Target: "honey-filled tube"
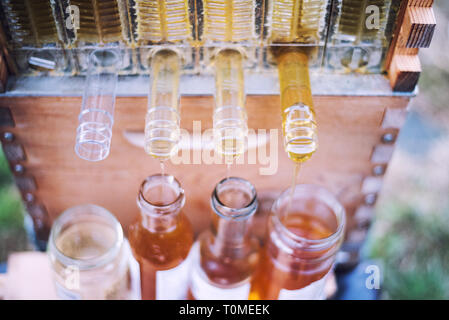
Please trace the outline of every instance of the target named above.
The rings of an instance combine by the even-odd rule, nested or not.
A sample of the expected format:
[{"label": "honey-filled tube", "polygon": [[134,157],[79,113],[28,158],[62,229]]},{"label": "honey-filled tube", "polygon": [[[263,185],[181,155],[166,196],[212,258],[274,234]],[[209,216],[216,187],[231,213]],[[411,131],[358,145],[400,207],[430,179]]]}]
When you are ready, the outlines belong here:
[{"label": "honey-filled tube", "polygon": [[287,42],[306,43],[310,44],[318,42],[325,31],[326,26],[325,19],[328,8],[332,0],[272,0],[270,4],[271,6],[271,30],[270,41],[275,42],[289,43]]},{"label": "honey-filled tube", "polygon": [[300,163],[309,160],[318,147],[317,126],[315,112],[312,97],[309,72],[308,58],[310,49],[293,47],[280,49],[277,53],[277,58],[280,86],[282,122],[285,149],[288,154],[289,158],[295,162]]},{"label": "honey-filled tube", "polygon": [[193,233],[189,219],[181,212],[185,202],[184,191],[179,183],[172,175],[154,175],[149,177],[142,183],[137,200],[140,211],[140,219],[129,227],[129,241],[134,255],[140,266],[141,288],[142,300],[176,300],[185,299],[187,295],[190,266],[189,252],[193,242]]}]

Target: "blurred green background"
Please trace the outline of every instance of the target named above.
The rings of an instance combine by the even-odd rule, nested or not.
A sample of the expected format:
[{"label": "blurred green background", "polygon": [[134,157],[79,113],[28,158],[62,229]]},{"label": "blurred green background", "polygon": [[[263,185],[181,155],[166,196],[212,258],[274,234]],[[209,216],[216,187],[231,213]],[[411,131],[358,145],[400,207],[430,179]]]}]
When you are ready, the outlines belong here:
[{"label": "blurred green background", "polygon": [[[398,140],[396,152],[389,167],[377,205],[376,217],[364,250],[365,257],[381,260],[383,266],[382,299],[449,299],[449,0],[436,0],[435,11],[438,23],[436,32],[431,48],[421,50],[420,55],[424,70],[420,82],[420,93],[411,103],[409,116]],[[8,165],[0,149],[0,263],[5,261],[9,252],[29,249],[23,223],[23,210],[18,192],[13,187]]]},{"label": "blurred green background", "polygon": [[12,176],[10,172],[9,165],[4,157],[2,149],[0,147],[0,263],[5,262],[7,258],[8,253],[15,251],[21,251],[28,248],[27,238],[24,226],[24,213],[19,193],[12,182]]},{"label": "blurred green background", "polygon": [[419,84],[419,94],[412,102],[406,124],[401,131],[395,153],[386,175],[382,191],[376,206],[376,218],[367,243],[364,249],[367,256],[381,260],[383,267],[382,299],[449,299],[449,0],[436,0],[434,5],[437,22],[437,30],[429,49],[421,49],[420,54],[423,70]]}]

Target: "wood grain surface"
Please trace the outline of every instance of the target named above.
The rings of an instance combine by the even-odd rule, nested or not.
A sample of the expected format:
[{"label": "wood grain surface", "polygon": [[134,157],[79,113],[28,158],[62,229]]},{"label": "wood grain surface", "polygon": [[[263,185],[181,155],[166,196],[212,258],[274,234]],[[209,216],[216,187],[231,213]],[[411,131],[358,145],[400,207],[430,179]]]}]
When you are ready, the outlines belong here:
[{"label": "wood grain surface", "polygon": [[[136,196],[141,183],[146,176],[161,172],[158,161],[148,156],[143,150],[131,144],[122,134],[126,131],[143,131],[146,106],[146,97],[120,97],[117,101],[110,157],[101,162],[93,163],[78,158],[74,151],[75,136],[81,97],[25,97],[21,98],[0,98],[0,107],[9,107],[15,122],[15,128],[1,127],[3,133],[7,131],[16,135],[13,143],[23,146],[27,159],[10,164],[21,163],[25,168],[23,175],[34,178],[36,186],[32,199],[46,208],[51,222],[66,209],[72,206],[85,203],[94,203],[105,207],[117,216],[125,229],[137,216]],[[361,189],[363,180],[372,174],[373,166],[370,159],[375,146],[381,144],[381,137],[388,129],[381,127],[386,110],[405,109],[409,99],[404,97],[366,97],[314,96],[319,127],[319,150],[303,167],[299,182],[304,183],[313,183],[325,186],[335,193],[347,208],[349,219],[349,228],[353,227],[352,215],[365,199]],[[259,169],[267,164],[241,164],[233,167],[231,174],[245,178],[254,183],[263,202],[265,197],[272,199],[290,185],[293,165],[284,152],[280,128],[279,96],[248,96],[247,103],[250,129],[279,129],[277,152],[278,168],[276,175],[260,175]],[[207,227],[210,215],[209,202],[214,185],[226,175],[225,165],[185,164],[176,165],[168,163],[166,172],[176,176],[186,191],[185,211],[191,220],[197,232]],[[183,97],[181,101],[182,117],[182,127],[191,131],[194,120],[201,121],[202,130],[212,127],[212,97]]]}]

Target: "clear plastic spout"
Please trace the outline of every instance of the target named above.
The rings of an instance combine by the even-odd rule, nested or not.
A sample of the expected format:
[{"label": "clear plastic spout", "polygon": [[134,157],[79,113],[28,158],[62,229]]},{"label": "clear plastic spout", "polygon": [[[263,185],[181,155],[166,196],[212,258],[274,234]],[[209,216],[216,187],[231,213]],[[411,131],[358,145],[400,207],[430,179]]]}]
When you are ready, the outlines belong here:
[{"label": "clear plastic spout", "polygon": [[168,159],[177,152],[178,143],[180,139],[180,118],[179,101],[180,97],[179,88],[179,84],[181,68],[181,60],[177,52],[169,49],[161,49],[154,54],[151,59],[151,71],[152,73],[145,128],[145,151],[150,155],[158,159],[163,161]]},{"label": "clear plastic spout", "polygon": [[225,49],[218,52],[215,58],[215,106],[213,118],[213,124],[215,148],[216,152],[225,157],[225,161],[229,163],[245,152],[248,132],[247,119],[245,104],[244,78],[243,65],[243,56],[238,50],[232,49]]},{"label": "clear plastic spout", "polygon": [[76,154],[81,158],[90,161],[98,161],[103,160],[109,155],[112,133],[112,128],[114,120],[114,112],[118,75],[118,71],[120,67],[120,57],[118,51],[111,49],[97,49],[92,52],[89,57],[89,68],[86,80],[84,93],[77,132],[75,150]]}]

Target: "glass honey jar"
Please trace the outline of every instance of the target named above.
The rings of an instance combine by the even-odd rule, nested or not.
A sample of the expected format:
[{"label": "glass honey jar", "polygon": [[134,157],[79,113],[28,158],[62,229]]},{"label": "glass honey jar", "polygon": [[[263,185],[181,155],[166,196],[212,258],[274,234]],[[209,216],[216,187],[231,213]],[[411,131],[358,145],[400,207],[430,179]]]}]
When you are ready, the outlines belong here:
[{"label": "glass honey jar", "polygon": [[345,209],[331,193],[322,187],[311,185],[297,185],[293,191],[290,189],[284,192],[274,203],[269,221],[267,239],[261,255],[261,260],[252,281],[250,299],[277,300],[303,300],[322,299],[325,282],[333,266],[336,254],[343,240],[345,224]]}]

